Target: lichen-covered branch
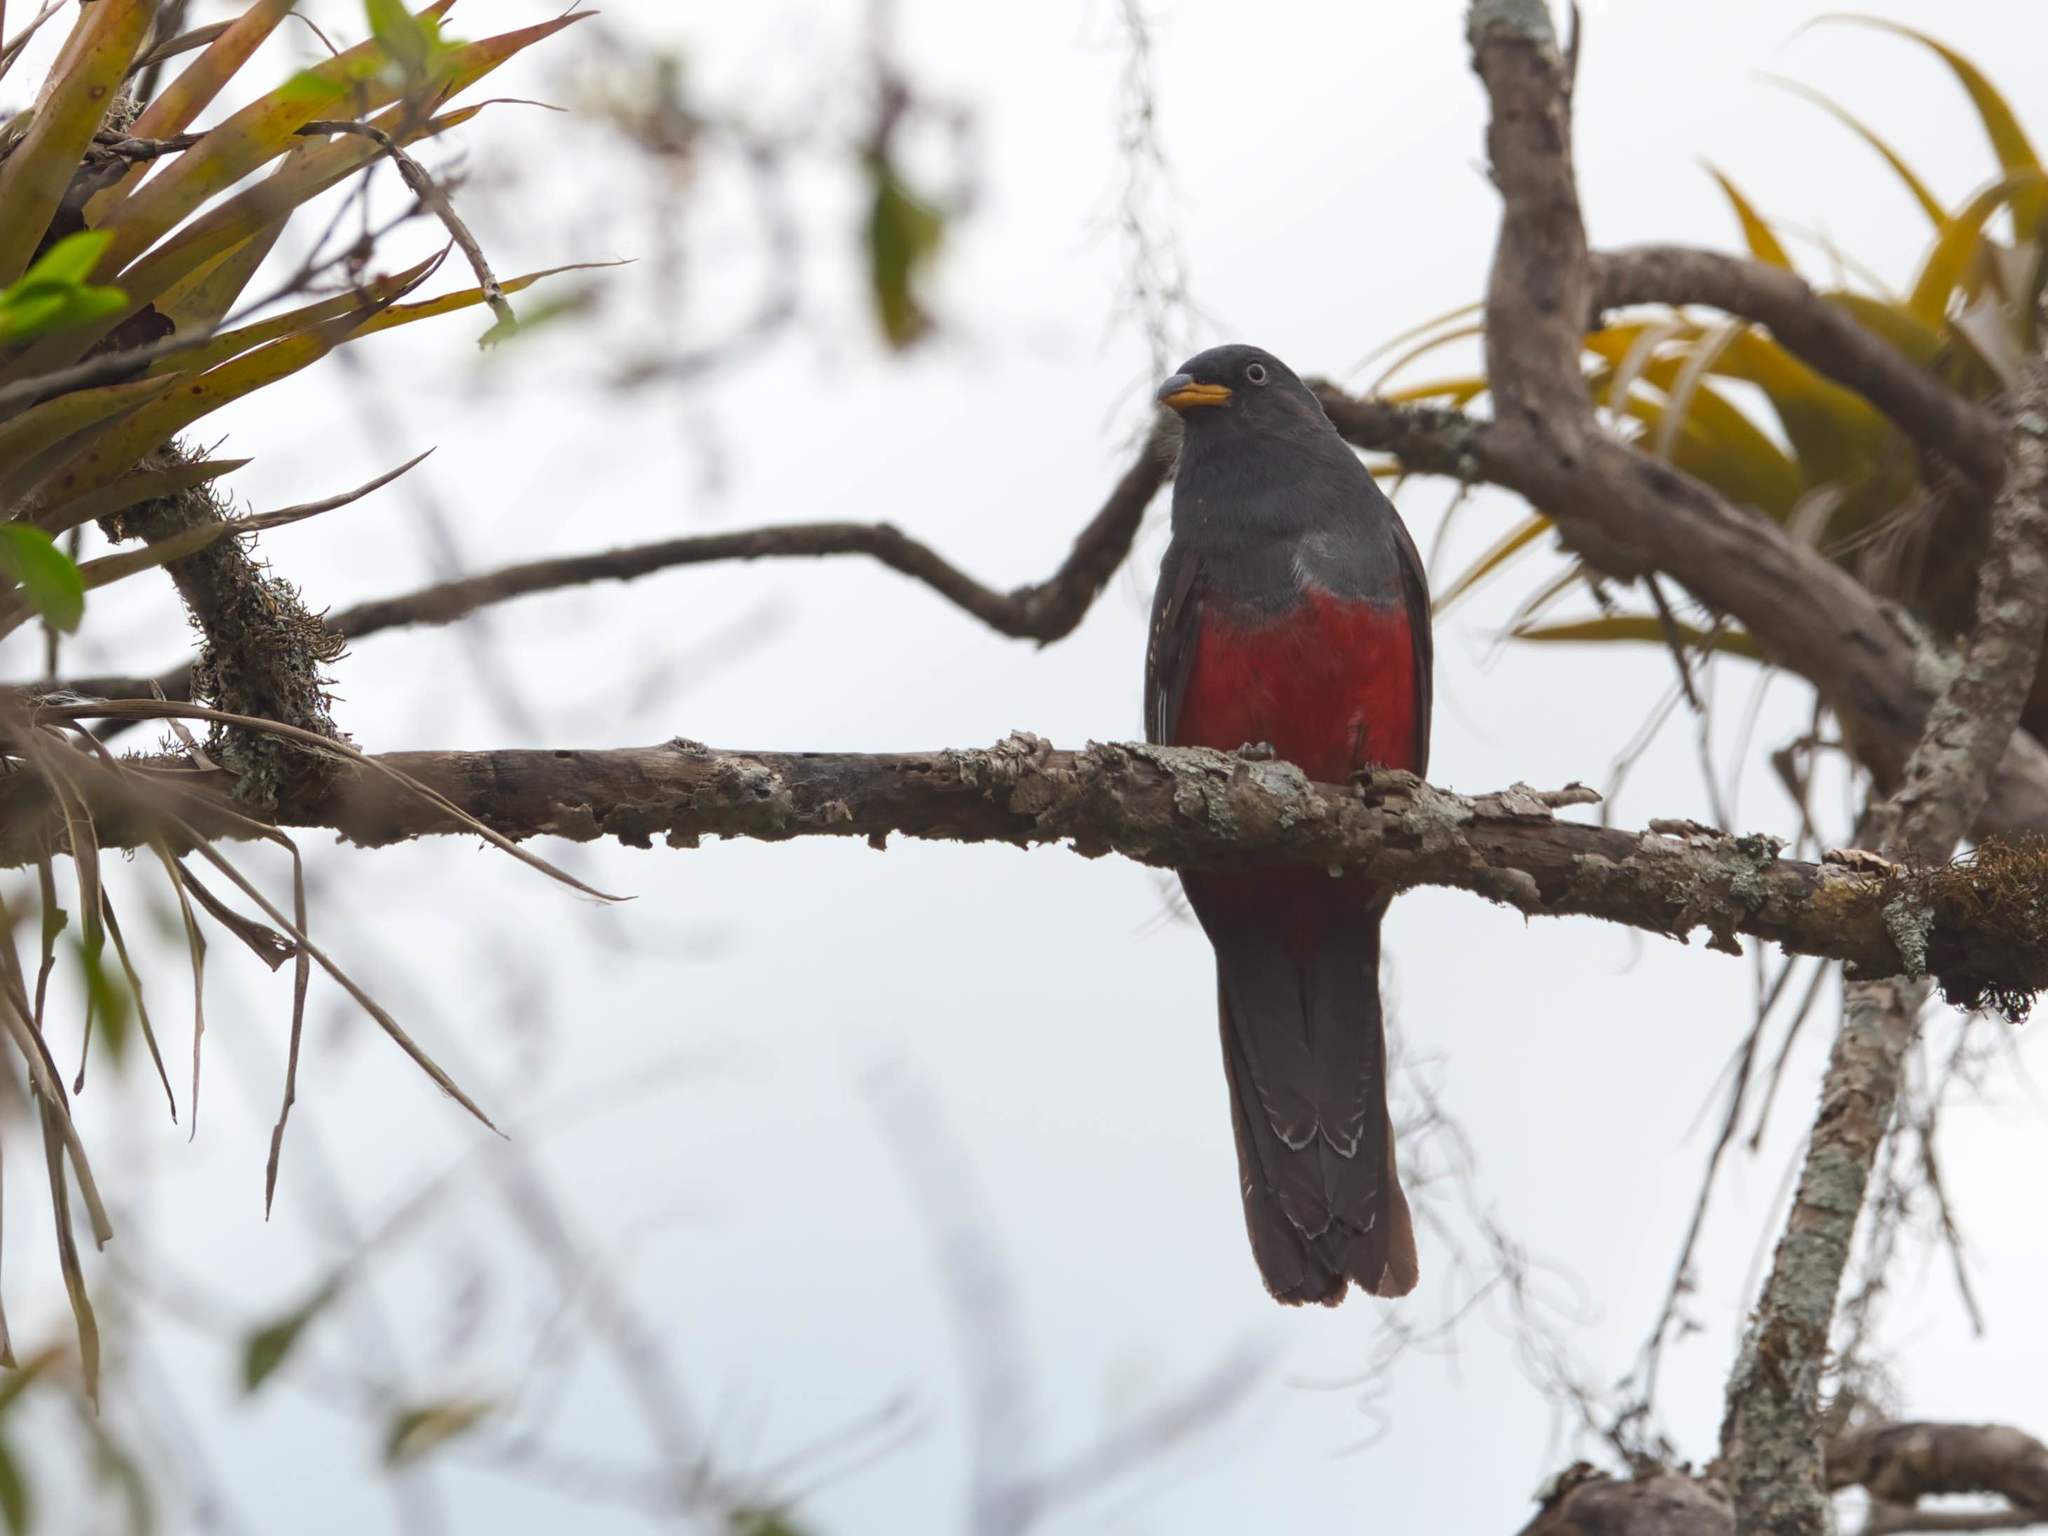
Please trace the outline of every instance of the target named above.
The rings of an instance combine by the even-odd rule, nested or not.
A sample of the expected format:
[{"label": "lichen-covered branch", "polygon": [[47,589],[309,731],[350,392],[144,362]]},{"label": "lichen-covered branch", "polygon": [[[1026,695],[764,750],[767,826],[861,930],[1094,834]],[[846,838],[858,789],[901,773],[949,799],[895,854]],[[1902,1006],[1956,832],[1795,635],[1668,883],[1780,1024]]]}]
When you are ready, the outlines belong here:
[{"label": "lichen-covered branch", "polygon": [[[464,823],[384,770],[393,770],[514,840],[542,836],[689,847],[706,838],[856,837],[881,846],[892,836],[967,843],[1069,844],[1084,855],[1118,854],[1154,866],[1182,868],[1282,864],[1361,868],[1393,886],[1439,885],[1469,890],[1533,916],[1590,916],[1680,938],[1702,931],[1711,946],[1733,951],[1741,934],[1885,975],[1904,964],[1885,913],[1904,896],[1927,907],[1925,966],[1959,990],[2027,993],[2048,985],[2048,844],[2015,845],[1981,861],[1918,872],[1852,853],[1817,864],[1781,859],[1776,839],[1736,836],[1677,821],[1636,833],[1559,819],[1554,809],[1594,799],[1587,790],[1462,795],[1392,772],[1360,786],[1316,785],[1287,763],[1202,750],[1115,743],[1068,752],[1019,734],[992,748],[904,754],[723,752],[684,742],[629,749],[393,753],[373,759],[380,772],[348,767],[277,807],[280,825],[330,828],[364,846],[466,830]],[[248,837],[252,825],[231,815],[228,776],[167,758],[125,763],[119,787],[102,781],[93,821],[103,846],[130,846],[150,829],[137,797],[173,793],[179,816],[208,836]],[[56,813],[32,774],[0,780],[0,864],[22,863],[44,845]],[[130,706],[167,715],[175,706]]]},{"label": "lichen-covered branch", "polygon": [[[1890,1123],[1926,989],[1919,982],[1896,978],[1851,980],[1793,1206],[1729,1388],[1722,1448],[1742,1529],[1820,1536],[1829,1528],[1828,1501],[1821,1474],[1821,1383],[1837,1295],[1871,1171]],[[1942,859],[1974,823],[2032,685],[2048,617],[2048,371],[2036,364],[2010,402],[2009,471],[1992,511],[1991,546],[1979,582],[1977,623],[1961,665],[1935,703],[1895,793],[1872,808],[1869,824],[1886,857],[1925,865]],[[1930,916],[1924,905],[1903,893],[1886,915],[1909,971]]]}]

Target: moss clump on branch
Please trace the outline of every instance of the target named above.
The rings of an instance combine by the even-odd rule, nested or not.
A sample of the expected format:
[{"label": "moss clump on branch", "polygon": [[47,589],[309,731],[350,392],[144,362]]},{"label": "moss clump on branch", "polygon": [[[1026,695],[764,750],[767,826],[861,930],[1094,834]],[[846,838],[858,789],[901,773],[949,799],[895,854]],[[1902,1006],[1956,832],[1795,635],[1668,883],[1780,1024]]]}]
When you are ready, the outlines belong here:
[{"label": "moss clump on branch", "polygon": [[[295,585],[268,572],[244,539],[227,536],[167,567],[202,642],[192,670],[191,696],[223,711],[284,722],[323,735],[337,735],[322,668],[338,659],[347,642],[306,607]],[[324,758],[272,736],[231,726],[215,726],[206,750],[235,777],[235,798],[266,817],[282,802],[316,791],[333,768]],[[104,521],[110,539],[137,538],[153,543],[226,518],[227,509],[211,487],[203,484],[138,504]],[[165,468],[192,458],[182,444],[172,441],[145,461],[145,468]]]},{"label": "moss clump on branch", "polygon": [[1996,1010],[2012,1023],[2023,1023],[2040,991],[2048,988],[2048,976],[1990,981],[1973,965],[1973,956],[1996,949],[2008,955],[2035,949],[2048,929],[2048,839],[2034,832],[1985,840],[1970,853],[1940,867],[1900,874],[1900,894],[1933,914],[1928,960],[1945,1000],[1958,1008]]}]

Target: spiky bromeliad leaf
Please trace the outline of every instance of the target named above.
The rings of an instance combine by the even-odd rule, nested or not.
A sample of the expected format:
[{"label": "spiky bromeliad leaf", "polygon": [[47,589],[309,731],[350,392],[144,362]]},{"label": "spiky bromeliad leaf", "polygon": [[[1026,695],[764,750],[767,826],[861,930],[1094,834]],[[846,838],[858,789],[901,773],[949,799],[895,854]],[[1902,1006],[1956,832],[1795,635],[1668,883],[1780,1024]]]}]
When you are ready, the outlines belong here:
[{"label": "spiky bromeliad leaf", "polygon": [[1790,269],[1793,265],[1789,255],[1768,224],[1730,178],[1710,163],[1707,168],[1723,192],[1736,214],[1751,254],[1758,260],[1770,265]]},{"label": "spiky bromeliad leaf", "polygon": [[[1546,625],[1521,625],[1511,631],[1515,639],[1554,643],[1669,643],[1670,635],[1663,620],[1655,615],[1618,614]],[[1743,631],[1724,627],[1717,634],[1679,621],[1672,626],[1680,642],[1690,650],[1719,652],[1757,660],[1761,655],[1752,637]]]},{"label": "spiky bromeliad leaf", "polygon": [[372,311],[365,308],[276,341],[193,378],[178,377],[169,393],[105,427],[37,487],[36,496],[45,507],[59,508],[74,498],[103,489],[127,474],[141,458],[196,420],[218,408],[303,369],[318,360],[363,323]]},{"label": "spiky bromeliad leaf", "polygon": [[1986,225],[1999,209],[2010,202],[2017,220],[2022,196],[2040,190],[2045,180],[2041,171],[2035,169],[2007,173],[1974,194],[1939,233],[1916,278],[1906,304],[1907,312],[1924,326],[1939,327],[1948,314],[1950,303],[1987,239]]},{"label": "spiky bromeliad leaf", "polygon": [[[296,146],[300,127],[315,119],[339,115],[360,116],[389,105],[400,94],[401,82],[383,79],[388,58],[374,37],[330,58],[235,113],[210,130],[197,145],[174,158],[109,214],[104,226],[115,239],[106,259],[110,270],[120,269],[220,192]],[[455,88],[449,81],[436,80],[434,89]]]},{"label": "spiky bromeliad leaf", "polygon": [[54,64],[23,136],[0,166],[0,282],[11,283],[25,272],[79,166],[83,156],[155,15],[156,0],[100,0],[80,8],[78,19]]},{"label": "spiky bromeliad leaf", "polygon": [[[346,338],[350,342],[425,319],[463,310],[486,302],[481,288],[473,287],[410,303],[387,302],[422,282],[443,259],[439,254],[412,268],[375,281],[349,293],[289,313],[220,334],[189,356],[208,366],[295,331],[370,306],[377,310]],[[500,290],[507,295],[517,293],[545,279],[574,271],[599,269],[616,263],[576,263],[529,273],[501,281]],[[181,371],[193,365],[185,355],[164,360],[164,369]]]},{"label": "spiky bromeliad leaf", "polygon": [[[169,138],[185,132],[294,7],[298,0],[257,0],[244,13],[230,22],[199,56],[165,85],[130,127],[129,133],[138,139]],[[148,163],[137,163],[116,183],[97,192],[86,204],[87,223],[98,226],[107,214],[149,171]]]},{"label": "spiky bromeliad leaf", "polygon": [[0,424],[0,506],[27,491],[46,464],[42,456],[86,430],[160,398],[175,382],[168,379],[145,379],[72,391],[52,397]]},{"label": "spiky bromeliad leaf", "polygon": [[[115,238],[99,270],[126,260],[117,277],[129,300],[124,312],[51,341],[34,343],[0,372],[0,383],[40,375],[74,362],[126,315],[134,313],[250,240],[282,226],[299,207],[356,173],[384,153],[370,138],[351,134],[339,142],[315,143],[300,136],[296,130],[336,103],[326,96],[311,106],[277,102],[277,93],[225,122],[141,188],[108,217]],[[436,99],[463,91],[526,48],[594,13],[579,11],[447,50],[431,86]],[[414,144],[460,125],[482,109],[474,106],[424,120],[408,99],[370,120],[402,145]],[[382,52],[366,43],[315,70],[313,94],[328,92],[354,71],[377,68]],[[170,234],[170,225],[199,208],[215,191],[282,154],[287,160],[278,173],[229,196]],[[267,110],[212,150],[208,166],[167,182],[186,157],[210,146],[229,125],[267,103]],[[346,95],[346,108],[364,110],[393,100],[392,91],[372,80]],[[232,303],[237,291],[209,296],[216,316]],[[423,14],[438,14],[450,1],[440,0]],[[253,260],[240,275],[245,283],[255,268]],[[303,145],[303,157],[288,154]]]},{"label": "spiky bromeliad leaf", "polygon": [[1800,82],[1776,76],[1765,76],[1767,81],[1818,106],[1859,137],[1887,163],[1937,231],[1949,223],[1949,213],[1927,185],[1889,143],[1866,124],[1828,96]]},{"label": "spiky bromeliad leaf", "polygon": [[1532,515],[1507,533],[1434,597],[1432,614],[1439,617],[1453,604],[1488,576],[1512,560],[1552,526],[1551,519],[1539,513]]},{"label": "spiky bromeliad leaf", "polygon": [[[1972,61],[1931,35],[1890,19],[1858,14],[1836,13],[1816,19],[1821,22],[1861,24],[1907,38],[1936,54],[1966,91],[2002,168],[2009,174],[2042,174],[2044,167],[2011,105]],[[2033,236],[2048,217],[2048,187],[2038,182],[2014,199],[2014,218],[2023,238]]]}]

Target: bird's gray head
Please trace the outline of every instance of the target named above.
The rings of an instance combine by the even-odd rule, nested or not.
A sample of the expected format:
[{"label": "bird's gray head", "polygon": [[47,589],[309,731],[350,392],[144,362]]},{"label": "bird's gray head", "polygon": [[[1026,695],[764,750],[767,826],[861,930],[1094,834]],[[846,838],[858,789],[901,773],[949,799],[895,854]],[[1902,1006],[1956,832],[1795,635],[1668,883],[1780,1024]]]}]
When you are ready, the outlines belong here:
[{"label": "bird's gray head", "polygon": [[1250,345],[1233,344],[1211,348],[1189,359],[1159,387],[1156,399],[1181,415],[1191,442],[1246,434],[1295,436],[1303,432],[1330,433],[1331,426],[1318,400],[1291,369],[1267,351]]}]

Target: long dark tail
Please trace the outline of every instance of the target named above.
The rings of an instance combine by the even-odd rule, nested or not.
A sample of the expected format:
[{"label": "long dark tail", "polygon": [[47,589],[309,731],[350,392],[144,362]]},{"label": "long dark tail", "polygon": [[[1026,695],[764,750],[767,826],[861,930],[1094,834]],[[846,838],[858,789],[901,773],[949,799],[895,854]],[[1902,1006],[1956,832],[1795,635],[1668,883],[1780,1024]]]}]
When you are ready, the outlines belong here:
[{"label": "long dark tail", "polygon": [[1362,907],[1344,901],[1343,921],[1275,924],[1271,907],[1251,922],[1232,922],[1210,901],[1196,898],[1217,955],[1222,1036],[1248,1231],[1263,1279],[1276,1298],[1289,1304],[1341,1302],[1351,1282],[1379,1297],[1404,1295],[1415,1286],[1419,1270],[1410,1212],[1401,1189],[1386,1102],[1385,1042],[1378,981],[1381,900]]}]

